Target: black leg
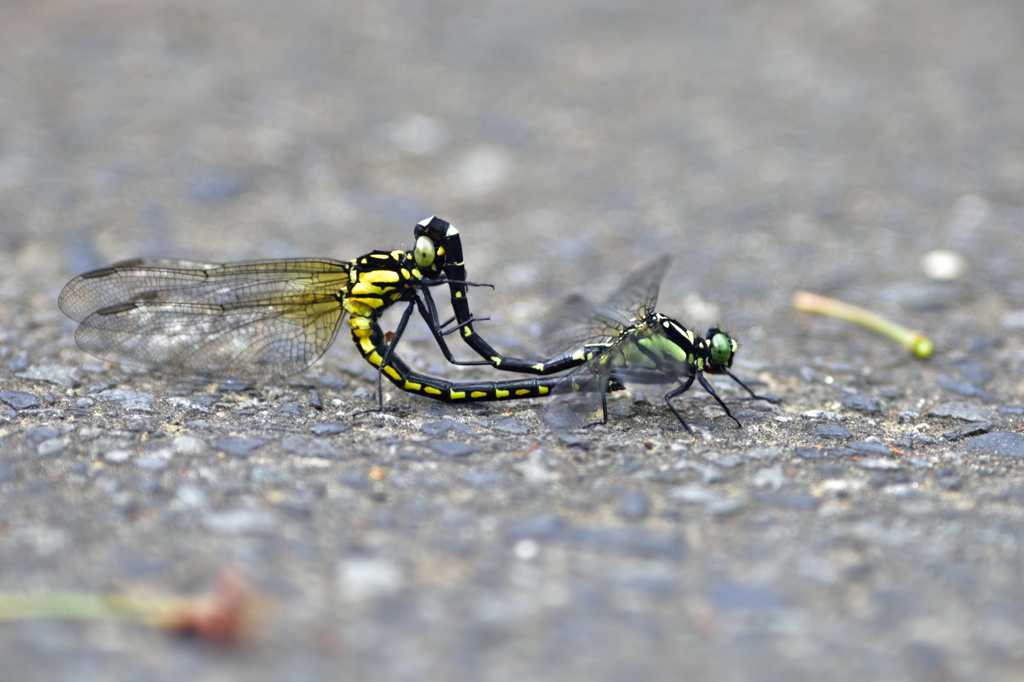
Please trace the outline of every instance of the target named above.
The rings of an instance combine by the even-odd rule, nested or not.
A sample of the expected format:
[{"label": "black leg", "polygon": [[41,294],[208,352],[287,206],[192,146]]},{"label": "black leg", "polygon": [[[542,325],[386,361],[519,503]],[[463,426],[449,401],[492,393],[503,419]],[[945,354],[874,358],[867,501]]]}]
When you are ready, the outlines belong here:
[{"label": "black leg", "polygon": [[447,336],[460,330],[474,322],[483,321],[488,321],[492,318],[488,317],[479,318],[472,314],[471,314],[469,319],[464,322],[458,324],[449,329],[444,328],[456,321],[456,317],[453,317],[441,325],[441,332],[442,336]]},{"label": "black leg", "polygon": [[439,321],[436,306],[428,289],[422,289],[422,297],[416,297],[415,302],[420,312],[447,361],[452,364],[468,366],[475,365],[490,365],[488,361],[481,360],[475,361],[459,361],[454,358],[443,337],[452,331],[470,323],[469,321],[461,324],[453,330],[446,331],[442,330],[448,323],[441,325]]},{"label": "black leg", "polygon": [[725,373],[749,393],[752,398],[755,399],[765,400],[771,403],[778,403],[780,400],[757,395],[742,381],[726,369]]},{"label": "black leg", "polygon": [[405,330],[412,313],[414,307],[414,303],[410,302],[402,316],[398,326],[386,348],[381,363],[378,367],[377,380],[378,408],[375,410],[365,410],[354,414],[354,416],[368,412],[376,411],[380,412],[383,411],[383,397],[382,378],[385,366],[387,367],[393,355],[393,351]]},{"label": "black leg", "polygon": [[688,390],[694,381],[695,376],[690,376],[681,386],[665,394],[664,398],[670,409],[684,427],[691,435],[695,435],[694,433],[671,402],[672,398],[680,396]]},{"label": "black leg", "polygon": [[730,418],[737,424],[738,428],[742,428],[741,423],[732,414],[727,406],[719,397],[714,390],[712,386],[703,375],[704,374],[699,372],[695,375],[701,385],[719,404]]}]

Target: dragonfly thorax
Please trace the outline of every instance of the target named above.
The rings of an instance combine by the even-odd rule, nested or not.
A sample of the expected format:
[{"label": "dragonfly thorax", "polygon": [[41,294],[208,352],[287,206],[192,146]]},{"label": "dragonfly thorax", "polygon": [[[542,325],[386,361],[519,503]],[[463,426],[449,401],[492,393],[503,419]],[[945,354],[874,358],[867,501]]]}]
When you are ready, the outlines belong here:
[{"label": "dragonfly thorax", "polygon": [[657,348],[666,361],[685,362],[689,374],[702,371],[711,374],[725,372],[731,365],[739,343],[718,327],[711,327],[704,338],[698,337],[678,322],[660,313],[653,313],[643,325],[651,330],[651,346]]}]

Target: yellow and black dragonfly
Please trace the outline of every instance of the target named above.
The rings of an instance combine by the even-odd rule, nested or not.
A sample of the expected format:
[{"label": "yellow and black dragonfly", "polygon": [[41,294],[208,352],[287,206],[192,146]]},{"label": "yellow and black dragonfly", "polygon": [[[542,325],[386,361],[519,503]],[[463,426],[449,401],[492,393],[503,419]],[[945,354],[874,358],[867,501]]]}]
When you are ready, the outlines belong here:
[{"label": "yellow and black dragonfly", "polygon": [[[446,233],[458,233],[447,223],[431,217],[419,225],[413,250],[374,251],[349,261],[315,258],[260,260],[223,264],[167,259],[138,259],[125,261],[79,275],[65,286],[59,298],[60,310],[80,323],[75,338],[82,350],[107,360],[174,375],[262,381],[285,377],[307,368],[328,349],[347,315],[352,338],[362,356],[402,390],[449,402],[517,399],[547,395],[556,379],[526,379],[498,382],[454,382],[413,371],[394,351],[415,308],[419,310],[447,359],[454,364],[491,364],[485,361],[457,361],[443,340],[446,333],[427,287],[448,282],[446,268],[448,260],[444,242],[419,229],[427,225],[443,225]],[[408,304],[394,335],[385,335],[378,322],[384,310],[397,303]],[[378,379],[378,410],[383,406]],[[580,363],[567,358],[565,368]],[[463,290],[472,283],[459,281]],[[462,268],[460,247],[457,269]],[[463,319],[473,320],[467,309]]]}]

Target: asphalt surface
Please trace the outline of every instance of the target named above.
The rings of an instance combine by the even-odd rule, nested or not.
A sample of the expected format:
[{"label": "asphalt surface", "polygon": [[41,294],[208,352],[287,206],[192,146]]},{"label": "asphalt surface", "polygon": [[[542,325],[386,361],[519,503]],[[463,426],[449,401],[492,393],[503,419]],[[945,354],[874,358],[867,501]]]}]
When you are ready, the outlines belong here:
[{"label": "asphalt surface", "polygon": [[[266,607],[245,646],[230,650],[123,623],[46,620],[0,623],[0,678],[7,680],[626,680],[1016,680],[1024,664],[1024,437],[1022,223],[1024,216],[1024,6],[1007,0],[562,3],[7,2],[0,16],[0,592],[184,595],[205,591],[225,565],[241,570]],[[545,426],[543,401],[450,407],[388,388],[384,413],[352,417],[373,405],[373,373],[343,336],[312,369],[275,385],[220,385],[136,372],[85,355],[55,303],[62,285],[78,272],[139,255],[222,261],[264,257],[327,256],[346,260],[377,248],[411,247],[413,224],[434,213],[461,228],[470,277],[496,286],[471,293],[480,332],[509,354],[536,357],[540,316],[572,290],[600,299],[634,268],[664,253],[673,256],[658,308],[698,330],[718,322],[740,340],[737,374],[782,403],[751,402],[726,379],[715,384],[744,426],[739,430],[697,389],[679,403],[697,435],[690,437],[649,387],[612,399],[609,425],[563,434]],[[793,311],[789,299],[801,288],[862,304],[931,335],[937,352],[925,362],[871,331]],[[496,377],[496,372],[448,367],[420,323],[399,346],[413,367],[452,378]],[[925,256],[941,248],[963,267],[943,270]]]}]

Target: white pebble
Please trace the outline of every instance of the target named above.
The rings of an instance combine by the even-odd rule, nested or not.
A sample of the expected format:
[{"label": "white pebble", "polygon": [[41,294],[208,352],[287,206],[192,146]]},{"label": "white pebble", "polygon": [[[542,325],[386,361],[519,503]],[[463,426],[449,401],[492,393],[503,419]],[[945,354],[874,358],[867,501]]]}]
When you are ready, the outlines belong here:
[{"label": "white pebble", "polygon": [[513,550],[516,558],[522,561],[529,561],[535,558],[539,552],[539,546],[536,541],[529,539],[523,539],[516,543]]},{"label": "white pebble", "polygon": [[966,270],[966,261],[962,255],[954,251],[948,250],[933,250],[924,255],[920,262],[921,269],[928,278],[938,281],[952,281],[960,278]]},{"label": "white pebble", "polygon": [[357,558],[340,561],[337,567],[337,579],[339,587],[345,596],[355,602],[396,593],[401,589],[403,581],[402,571],[399,565],[391,560],[376,558]]}]

